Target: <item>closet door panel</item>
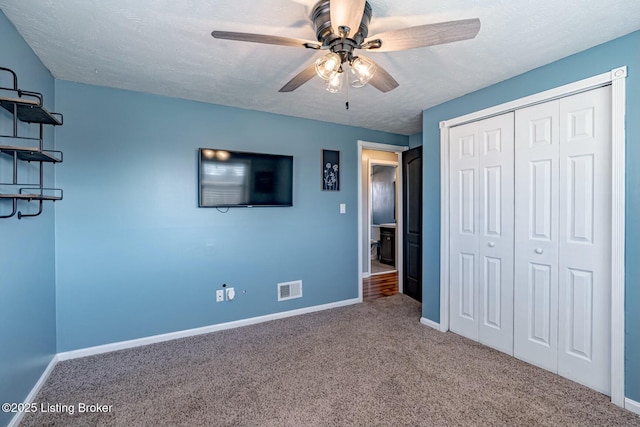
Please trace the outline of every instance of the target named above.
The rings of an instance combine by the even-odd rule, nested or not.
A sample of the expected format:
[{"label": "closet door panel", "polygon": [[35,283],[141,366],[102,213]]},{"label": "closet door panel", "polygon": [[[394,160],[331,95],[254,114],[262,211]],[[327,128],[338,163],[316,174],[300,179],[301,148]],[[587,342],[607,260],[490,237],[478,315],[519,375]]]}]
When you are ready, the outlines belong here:
[{"label": "closet door panel", "polygon": [[611,296],[609,286],[611,274],[610,266],[611,242],[611,200],[610,196],[611,180],[611,89],[607,87],[560,99],[560,212],[559,303],[560,307],[558,369],[558,374],[610,395],[610,338]]},{"label": "closet door panel", "polygon": [[451,162],[450,183],[451,188],[450,207],[450,330],[471,339],[478,340],[478,305],[477,301],[479,274],[478,185],[478,164],[479,146],[475,123],[451,129],[450,135],[450,158]]},{"label": "closet door panel", "polygon": [[514,356],[552,371],[557,371],[558,286],[558,234],[559,170],[558,157],[559,153],[558,102],[554,101],[517,111],[515,117],[515,211],[514,310]]},{"label": "closet door panel", "polygon": [[450,185],[451,190],[450,207],[450,330],[513,355],[513,153],[513,112],[504,115],[452,128],[450,135]]},{"label": "closet door panel", "polygon": [[513,355],[513,289],[514,213],[513,209],[514,175],[513,163],[514,147],[514,113],[509,113],[479,122],[478,135],[481,141],[482,150],[479,157],[479,169],[482,175],[482,181],[479,191],[480,213],[479,254],[481,258],[479,293],[479,342]]}]

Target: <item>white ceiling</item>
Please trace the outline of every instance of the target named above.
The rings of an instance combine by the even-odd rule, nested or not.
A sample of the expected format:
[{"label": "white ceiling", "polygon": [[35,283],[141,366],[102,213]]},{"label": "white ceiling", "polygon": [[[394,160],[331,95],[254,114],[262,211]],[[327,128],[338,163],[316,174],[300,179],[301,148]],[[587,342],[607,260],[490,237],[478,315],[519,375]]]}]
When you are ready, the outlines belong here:
[{"label": "white ceiling", "polygon": [[315,35],[308,18],[316,0],[16,0],[0,0],[0,7],[55,78],[189,99],[410,135],[421,131],[421,112],[425,109],[618,37],[640,29],[640,0],[368,0],[374,10],[369,35],[416,25],[479,17],[483,26],[475,39],[437,46],[397,52],[367,54],[393,75],[401,85],[396,89],[383,95],[371,86],[349,90],[350,110],[344,110],[345,94],[330,94],[323,89],[322,81],[316,77],[292,93],[278,93],[281,87],[322,53],[314,50],[213,39],[209,33],[214,30],[258,33],[314,40]]}]

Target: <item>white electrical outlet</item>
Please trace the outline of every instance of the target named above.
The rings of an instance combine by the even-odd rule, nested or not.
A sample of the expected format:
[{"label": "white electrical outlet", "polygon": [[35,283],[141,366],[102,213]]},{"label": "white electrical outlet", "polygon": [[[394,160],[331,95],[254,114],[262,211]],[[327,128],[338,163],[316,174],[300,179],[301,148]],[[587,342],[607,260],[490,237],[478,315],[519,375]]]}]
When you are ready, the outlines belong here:
[{"label": "white electrical outlet", "polygon": [[223,302],[224,300],[224,291],[222,290],[217,290],[216,293],[216,302]]},{"label": "white electrical outlet", "polygon": [[226,297],[227,301],[229,301],[234,300],[235,296],[235,289],[233,288],[227,288],[226,291]]}]

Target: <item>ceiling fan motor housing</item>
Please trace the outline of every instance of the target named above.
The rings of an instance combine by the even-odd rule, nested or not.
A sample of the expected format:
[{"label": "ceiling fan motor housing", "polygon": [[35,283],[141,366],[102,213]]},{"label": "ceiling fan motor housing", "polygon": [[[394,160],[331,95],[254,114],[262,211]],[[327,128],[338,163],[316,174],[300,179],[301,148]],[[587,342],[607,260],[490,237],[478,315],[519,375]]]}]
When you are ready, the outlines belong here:
[{"label": "ceiling fan motor housing", "polygon": [[[351,70],[361,87],[369,83],[378,90],[385,93],[397,88],[399,84],[386,70],[369,58],[354,55],[355,49],[374,50],[381,52],[389,52],[431,46],[476,38],[480,28],[480,20],[476,18],[422,25],[384,32],[366,41],[369,26],[372,16],[372,8],[367,0],[333,0],[333,8],[330,0],[318,0],[309,16],[316,34],[317,42],[281,36],[214,30],[211,34],[214,38],[301,48],[327,50],[331,52],[318,59],[295,76],[281,88],[279,92],[291,92],[310,80],[316,74],[328,82],[346,70]],[[334,26],[331,21],[332,9],[334,20]],[[350,65],[346,68],[342,68],[345,63]]]},{"label": "ceiling fan motor housing", "polygon": [[[341,51],[331,46],[337,39],[341,39],[341,35],[333,33],[330,17],[330,0],[321,0],[314,6],[313,11],[310,17],[316,32],[317,39],[323,46],[328,48],[337,53]],[[365,6],[363,16],[358,30],[354,35],[347,39],[353,41],[347,45],[354,46],[348,50],[352,51],[354,47],[359,47],[368,35],[368,28],[372,15],[372,10],[369,3],[365,1]]]}]

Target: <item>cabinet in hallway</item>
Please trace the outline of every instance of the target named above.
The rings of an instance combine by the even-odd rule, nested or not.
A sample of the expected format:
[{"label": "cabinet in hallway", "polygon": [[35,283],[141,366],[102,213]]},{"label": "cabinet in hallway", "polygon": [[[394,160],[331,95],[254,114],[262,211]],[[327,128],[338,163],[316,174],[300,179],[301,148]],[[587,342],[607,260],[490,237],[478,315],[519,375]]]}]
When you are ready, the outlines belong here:
[{"label": "cabinet in hallway", "polygon": [[395,265],[395,228],[387,227],[380,227],[380,262],[391,265]]}]

